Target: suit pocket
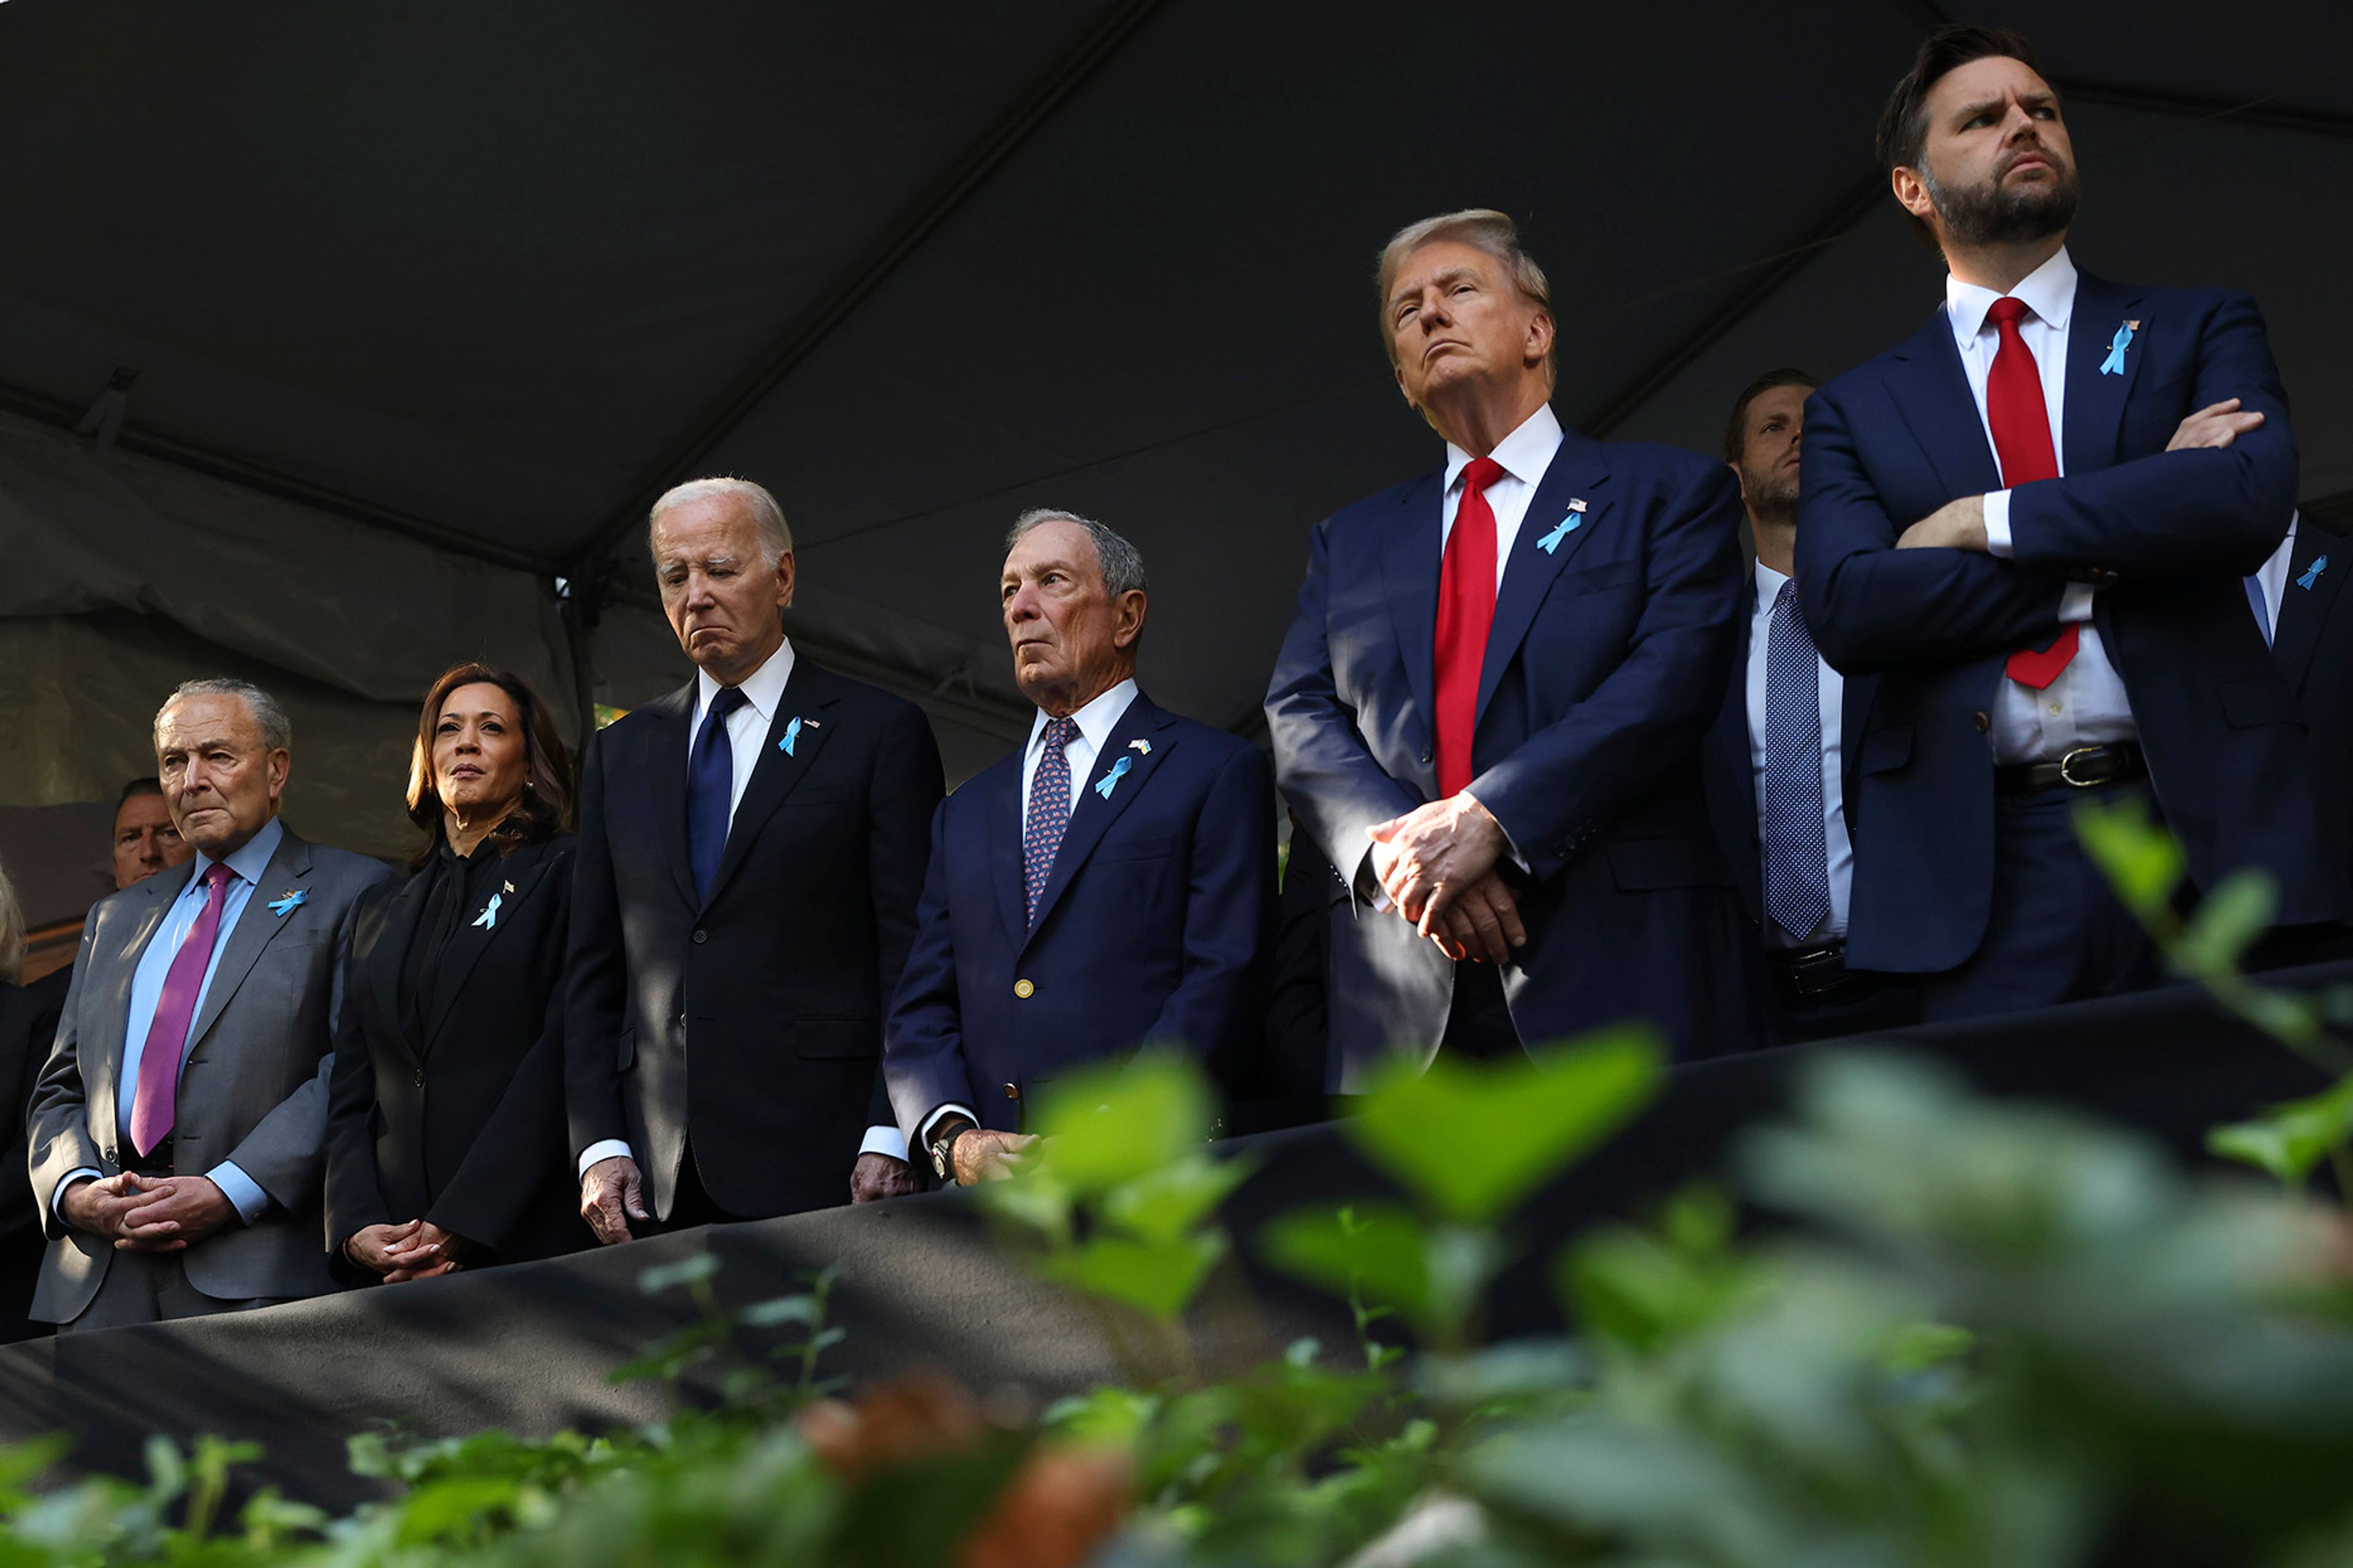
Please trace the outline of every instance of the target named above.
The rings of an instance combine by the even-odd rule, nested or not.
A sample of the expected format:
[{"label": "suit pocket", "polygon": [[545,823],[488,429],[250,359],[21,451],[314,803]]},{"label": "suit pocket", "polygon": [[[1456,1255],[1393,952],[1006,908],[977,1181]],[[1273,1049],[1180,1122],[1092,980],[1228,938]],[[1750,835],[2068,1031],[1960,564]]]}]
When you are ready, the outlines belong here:
[{"label": "suit pocket", "polygon": [[2224,682],[2220,686],[2224,720],[2231,727],[2242,729],[2265,725],[2296,722],[2297,715],[2294,700],[2284,679],[2258,679]]},{"label": "suit pocket", "polygon": [[635,1056],[635,1029],[621,1031],[617,1042],[617,1070],[628,1070],[633,1066]]},{"label": "suit pocket", "polygon": [[1730,886],[1730,878],[1719,854],[1711,847],[1683,839],[1651,838],[1610,842],[1605,847],[1613,879],[1620,890],[1637,891],[1684,887]]},{"label": "suit pocket", "polygon": [[1090,858],[1092,863],[1103,864],[1166,858],[1172,851],[1176,842],[1173,836],[1101,843]]},{"label": "suit pocket", "polygon": [[1573,574],[1564,584],[1572,596],[1632,586],[1641,581],[1642,568],[1638,561],[1620,561]]},{"label": "suit pocket", "polygon": [[880,1055],[880,1026],[875,1018],[820,1018],[802,1017],[795,1020],[792,1026],[795,1055],[807,1058],[871,1058]]},{"label": "suit pocket", "polygon": [[1914,729],[1908,725],[1885,728],[1866,733],[1858,752],[1856,770],[1860,775],[1895,771],[1909,764],[1914,748]]}]

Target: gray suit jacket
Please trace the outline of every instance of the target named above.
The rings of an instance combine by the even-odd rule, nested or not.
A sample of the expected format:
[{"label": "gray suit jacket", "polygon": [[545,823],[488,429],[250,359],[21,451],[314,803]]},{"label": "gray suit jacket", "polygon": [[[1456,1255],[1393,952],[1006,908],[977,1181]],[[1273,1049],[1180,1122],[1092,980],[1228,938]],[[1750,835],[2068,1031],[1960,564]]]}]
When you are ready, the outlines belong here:
[{"label": "gray suit jacket", "polygon": [[[375,859],[309,844],[289,829],[228,940],[196,1019],[181,1081],[174,1135],[175,1170],[196,1174],[231,1160],[271,1197],[270,1208],[251,1226],[233,1222],[182,1254],[188,1283],[206,1295],[227,1300],[319,1295],[334,1289],[322,1247],[323,1144],[335,1009],[353,906],[363,890],[391,874]],[[89,913],[56,1042],[30,1100],[30,1180],[50,1241],[30,1314],[38,1321],[70,1322],[94,1299],[114,1254],[111,1243],[64,1226],[53,1209],[57,1185],[78,1168],[117,1173],[121,1067],[132,979],[142,952],[195,870],[195,862],[108,896]],[[308,898],[281,918],[268,904],[298,889]]]}]

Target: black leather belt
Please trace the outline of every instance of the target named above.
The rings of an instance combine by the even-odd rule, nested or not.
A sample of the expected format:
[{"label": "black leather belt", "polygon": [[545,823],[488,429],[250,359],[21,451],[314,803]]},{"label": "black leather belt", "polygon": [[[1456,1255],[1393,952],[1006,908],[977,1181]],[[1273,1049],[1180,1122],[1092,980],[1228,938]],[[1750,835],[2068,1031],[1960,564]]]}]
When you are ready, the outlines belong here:
[{"label": "black leather belt", "polygon": [[1858,1001],[1883,988],[1885,982],[1874,976],[1868,977],[1848,971],[1844,962],[1845,941],[1841,940],[1800,949],[1767,951],[1765,957],[1785,1005],[1800,1009],[1819,1008]]},{"label": "black leather belt", "polygon": [[2003,794],[2018,794],[2054,787],[2087,788],[2147,777],[2147,770],[2143,750],[2137,743],[2127,742],[2075,748],[2057,761],[2001,767],[1996,770],[1997,790]]}]

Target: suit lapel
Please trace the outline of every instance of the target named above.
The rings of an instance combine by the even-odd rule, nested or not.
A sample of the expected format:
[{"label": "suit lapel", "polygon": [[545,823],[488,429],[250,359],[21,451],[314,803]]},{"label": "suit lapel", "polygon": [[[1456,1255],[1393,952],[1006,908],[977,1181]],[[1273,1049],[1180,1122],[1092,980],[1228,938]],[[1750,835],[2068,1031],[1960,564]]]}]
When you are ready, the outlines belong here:
[{"label": "suit lapel", "polygon": [[[431,1009],[420,1051],[428,1051],[448,1019],[457,995],[484,952],[515,924],[516,918],[543,879],[545,846],[538,845],[518,848],[504,858],[498,886],[491,891],[500,900],[492,924],[481,924],[482,910],[464,910],[448,952],[444,953],[435,997],[427,999]],[[476,853],[494,852],[484,847]]]},{"label": "suit lapel", "polygon": [[285,929],[299,921],[326,918],[298,905],[280,916],[269,906],[292,892],[306,891],[312,866],[309,844],[288,828],[247,901],[225,946],[188,1037],[188,1055],[201,1047],[207,1035],[268,945]]},{"label": "suit lapel", "polygon": [[2002,488],[1997,460],[1973,398],[1946,310],[1939,309],[1924,330],[1895,352],[1895,362],[1883,377],[1889,396],[1927,458],[1945,498],[1993,492]]},{"label": "suit lapel", "polygon": [[[2293,687],[2300,690],[2319,642],[2321,630],[2337,604],[2339,592],[2347,577],[2353,574],[2353,542],[2333,536],[2306,520],[2299,523],[2273,641],[2274,656]],[[2311,587],[2302,585],[2309,576]]]},{"label": "suit lapel", "polygon": [[425,905],[425,874],[412,875],[388,903],[361,966],[369,1003],[376,1012],[384,1037],[396,1040],[404,1050],[421,1056],[423,1042],[409,1039],[404,1031],[398,1002],[402,973],[407,953],[417,940]]},{"label": "suit lapel", "polygon": [[1443,470],[1409,488],[1399,498],[1398,511],[1388,520],[1381,544],[1384,579],[1394,633],[1398,640],[1414,704],[1434,734],[1434,650],[1435,617],[1441,561],[1444,491]]},{"label": "suit lapel", "polygon": [[[1029,934],[1042,928],[1059,899],[1112,824],[1141,793],[1176,744],[1173,718],[1139,692],[1095,758],[1054,859]],[[1105,795],[1099,786],[1118,769],[1123,758],[1131,764]],[[1143,752],[1131,743],[1141,740],[1151,749]]]},{"label": "suit lapel", "polygon": [[1029,742],[1012,756],[1009,767],[1001,767],[975,784],[987,793],[983,806],[991,828],[987,837],[990,879],[995,887],[1000,916],[1009,941],[1017,952],[1026,941],[1028,931],[1023,838],[1025,829],[1021,799],[1021,778],[1026,766]]},{"label": "suit lapel", "polygon": [[[834,710],[839,700],[839,689],[831,676],[803,656],[797,655],[763,742],[760,758],[733,814],[711,895],[715,900],[743,862],[766,820],[807,775],[817,756],[838,729]],[[792,750],[784,749],[789,731]]]},{"label": "suit lapel", "polygon": [[651,812],[680,893],[690,908],[697,904],[686,824],[688,775],[694,705],[699,681],[690,680],[687,685],[641,710],[651,721],[645,742],[651,753],[648,781],[651,795]]},{"label": "suit lapel", "polygon": [[193,860],[184,868],[156,875],[137,885],[146,897],[131,915],[120,958],[111,971],[113,980],[105,995],[103,1009],[94,1016],[90,1032],[78,1035],[77,1049],[84,1064],[102,1064],[99,1070],[85,1069],[93,1128],[113,1129],[120,1124],[118,1091],[129,1023],[130,996],[139,963],[171,908],[194,879],[198,868]]},{"label": "suit lapel", "polygon": [[[1525,513],[1502,579],[1482,663],[1474,718],[1474,729],[1556,578],[1589,539],[1609,525],[1608,471],[1603,446],[1567,431]],[[1580,512],[1571,506],[1578,500],[1587,504]],[[1543,547],[1547,537],[1555,541],[1550,551]],[[1556,531],[1578,518],[1564,533]]]},{"label": "suit lapel", "polygon": [[[2149,324],[2140,309],[2140,296],[2080,272],[2070,319],[2061,459],[2063,470],[2070,475],[2094,472],[2116,465],[2121,419],[2145,353],[2145,333]],[[2128,320],[2140,320],[2133,342],[2127,346],[2122,374],[2100,374],[2117,330]]]}]

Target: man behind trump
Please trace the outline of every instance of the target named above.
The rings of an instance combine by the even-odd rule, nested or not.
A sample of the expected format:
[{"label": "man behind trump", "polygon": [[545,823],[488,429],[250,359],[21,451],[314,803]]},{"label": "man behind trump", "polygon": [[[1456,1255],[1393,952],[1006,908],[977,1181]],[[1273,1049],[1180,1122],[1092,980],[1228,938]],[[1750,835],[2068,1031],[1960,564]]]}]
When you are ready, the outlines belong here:
[{"label": "man behind trump", "polygon": [[1162,710],[1140,692],[1134,674],[1147,607],[1144,563],[1133,545],[1108,527],[1065,511],[1026,511],[1009,532],[999,591],[1018,685],[1039,709],[1028,744],[972,779],[939,807],[916,936],[886,1030],[885,1073],[899,1125],[941,1181],[967,1184],[1002,1170],[1005,1156],[1021,1147],[1024,1106],[1039,1084],[1083,1061],[1128,1056],[1146,1042],[1176,1046],[1216,1064],[1250,1048],[1261,1027],[1275,905],[1274,795],[1270,761],[1247,741]]}]

